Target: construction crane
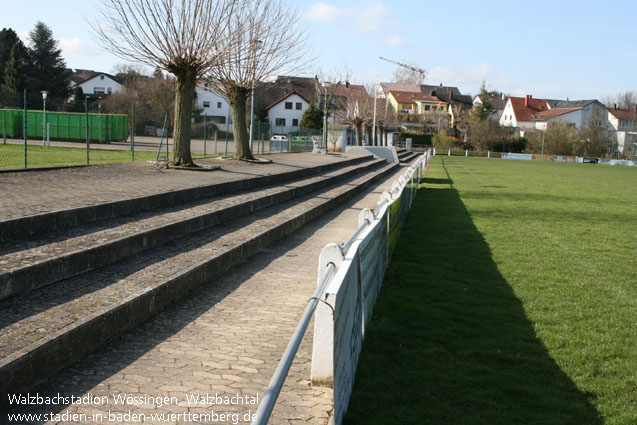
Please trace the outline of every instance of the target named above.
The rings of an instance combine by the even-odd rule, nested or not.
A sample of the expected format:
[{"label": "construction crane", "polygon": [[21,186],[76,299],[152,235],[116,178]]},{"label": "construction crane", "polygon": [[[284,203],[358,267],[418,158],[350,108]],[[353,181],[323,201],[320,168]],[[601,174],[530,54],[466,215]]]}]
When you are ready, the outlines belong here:
[{"label": "construction crane", "polygon": [[418,86],[422,86],[423,81],[425,77],[425,71],[422,69],[416,68],[403,63],[382,57],[380,57],[380,59],[397,65],[410,70],[416,73],[418,73],[419,77]]}]

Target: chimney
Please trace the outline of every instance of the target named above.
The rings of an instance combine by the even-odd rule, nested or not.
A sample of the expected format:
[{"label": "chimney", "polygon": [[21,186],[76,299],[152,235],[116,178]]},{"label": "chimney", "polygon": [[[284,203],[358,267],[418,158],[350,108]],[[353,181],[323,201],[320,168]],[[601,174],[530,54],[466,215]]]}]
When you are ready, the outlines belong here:
[{"label": "chimney", "polygon": [[440,83],[440,87],[443,87],[443,85],[444,84]]},{"label": "chimney", "polygon": [[431,96],[436,96],[436,92],[435,90],[431,90],[430,93]]},{"label": "chimney", "polygon": [[530,99],[532,98],[532,95],[528,95],[528,93],[525,98],[525,108],[529,108]]}]

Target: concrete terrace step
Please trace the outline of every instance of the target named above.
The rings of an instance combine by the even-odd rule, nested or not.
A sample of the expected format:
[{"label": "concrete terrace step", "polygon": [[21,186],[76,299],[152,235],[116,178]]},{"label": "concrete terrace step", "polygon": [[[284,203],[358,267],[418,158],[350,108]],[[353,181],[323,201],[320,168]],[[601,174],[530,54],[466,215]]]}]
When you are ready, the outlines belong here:
[{"label": "concrete terrace step", "polygon": [[[54,211],[46,212],[0,220],[0,243],[45,234],[56,230],[146,211],[178,205],[183,203],[244,190],[253,189],[322,173],[345,166],[349,166],[370,160],[372,155],[354,157],[313,166],[249,178],[234,179],[222,183],[208,184],[139,196],[133,198],[125,196],[116,200]],[[11,185],[12,180],[6,182]],[[57,175],[53,179],[61,176]]]},{"label": "concrete terrace step", "polygon": [[334,188],[329,188],[280,204],[268,207],[253,214],[236,219],[223,226],[215,226],[168,243],[161,248],[151,249],[89,273],[77,276],[26,295],[5,300],[0,303],[0,392],[14,392],[26,389],[129,329],[146,320],[206,281],[217,277],[226,270],[335,207],[398,168],[398,164],[390,164],[376,171],[346,181]]},{"label": "concrete terrace step", "polygon": [[137,215],[124,220],[115,219],[103,221],[99,225],[83,226],[64,231],[59,231],[47,238],[13,243],[0,246],[0,299],[25,293],[29,291],[103,266],[127,257],[162,245],[172,240],[228,221],[232,219],[328,186],[362,172],[368,172],[383,165],[385,160],[373,160],[370,156],[367,161],[328,172],[260,189],[245,191],[233,196],[216,197],[179,206]]},{"label": "concrete terrace step", "polygon": [[401,149],[397,150],[397,155],[400,163],[409,163],[413,161],[414,159],[418,157],[419,153],[417,152],[411,152],[404,149]]}]

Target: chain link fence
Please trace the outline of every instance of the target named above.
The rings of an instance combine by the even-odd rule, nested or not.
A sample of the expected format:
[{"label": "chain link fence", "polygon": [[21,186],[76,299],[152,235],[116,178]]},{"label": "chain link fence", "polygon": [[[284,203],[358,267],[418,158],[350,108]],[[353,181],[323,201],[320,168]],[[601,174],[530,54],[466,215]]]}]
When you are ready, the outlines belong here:
[{"label": "chain link fence", "polygon": [[[137,161],[171,159],[173,148],[173,107],[149,113],[149,105],[124,103],[114,106],[108,96],[89,95],[79,99],[53,98],[42,93],[17,93],[0,89],[0,169],[34,168]],[[296,127],[272,129],[269,122],[257,122],[252,127],[251,151],[255,154],[263,154],[273,152],[300,152],[312,150],[314,140],[320,140],[321,131]],[[219,155],[233,155],[235,150],[231,122],[221,124],[214,122],[206,116],[195,113],[191,130],[191,152],[195,158]]]}]

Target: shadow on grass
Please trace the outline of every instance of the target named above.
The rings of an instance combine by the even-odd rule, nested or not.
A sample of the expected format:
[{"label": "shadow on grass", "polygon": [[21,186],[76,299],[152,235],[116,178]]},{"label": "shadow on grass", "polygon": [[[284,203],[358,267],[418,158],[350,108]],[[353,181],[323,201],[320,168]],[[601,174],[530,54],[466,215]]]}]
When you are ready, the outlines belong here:
[{"label": "shadow on grass", "polygon": [[602,424],[602,420],[586,394],[582,393],[553,360],[527,318],[522,305],[494,263],[488,245],[474,225],[456,190],[440,186],[419,191],[386,277],[385,283],[365,339],[356,377],[355,386],[345,424],[487,424],[491,425],[532,424]]}]

